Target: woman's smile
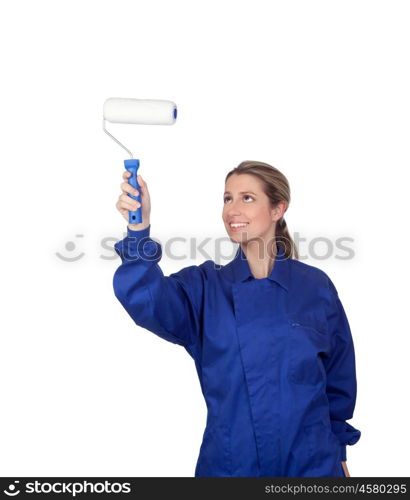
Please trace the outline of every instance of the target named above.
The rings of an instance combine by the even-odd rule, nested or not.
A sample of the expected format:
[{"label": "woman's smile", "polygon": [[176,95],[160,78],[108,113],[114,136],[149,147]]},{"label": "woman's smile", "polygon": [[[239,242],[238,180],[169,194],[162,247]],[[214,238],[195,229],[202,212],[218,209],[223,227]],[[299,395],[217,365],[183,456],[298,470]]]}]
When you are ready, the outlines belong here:
[{"label": "woman's smile", "polygon": [[243,223],[237,222],[239,223],[233,223],[233,222],[229,224],[230,229],[235,232],[243,229],[249,224],[247,223]]}]

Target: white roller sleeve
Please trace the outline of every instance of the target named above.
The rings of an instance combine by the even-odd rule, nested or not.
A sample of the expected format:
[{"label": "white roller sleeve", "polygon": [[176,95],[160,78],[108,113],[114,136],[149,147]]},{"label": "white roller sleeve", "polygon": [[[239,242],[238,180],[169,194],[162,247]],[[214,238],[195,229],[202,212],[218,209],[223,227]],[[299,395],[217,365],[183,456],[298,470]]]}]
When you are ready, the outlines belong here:
[{"label": "white roller sleeve", "polygon": [[175,115],[174,111],[176,107],[175,103],[165,100],[149,100],[129,98],[110,98],[105,101],[103,109],[103,115],[105,120],[115,123],[135,124],[172,125],[175,121]]}]

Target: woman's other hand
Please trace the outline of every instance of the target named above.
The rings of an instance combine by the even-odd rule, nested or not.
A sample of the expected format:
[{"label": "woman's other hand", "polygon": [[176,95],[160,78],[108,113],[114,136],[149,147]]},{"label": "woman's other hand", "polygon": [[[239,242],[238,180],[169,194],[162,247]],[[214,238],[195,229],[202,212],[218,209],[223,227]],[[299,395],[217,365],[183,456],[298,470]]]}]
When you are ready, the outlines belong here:
[{"label": "woman's other hand", "polygon": [[347,466],[346,461],[342,461],[341,463],[346,477],[350,477],[350,476]]}]

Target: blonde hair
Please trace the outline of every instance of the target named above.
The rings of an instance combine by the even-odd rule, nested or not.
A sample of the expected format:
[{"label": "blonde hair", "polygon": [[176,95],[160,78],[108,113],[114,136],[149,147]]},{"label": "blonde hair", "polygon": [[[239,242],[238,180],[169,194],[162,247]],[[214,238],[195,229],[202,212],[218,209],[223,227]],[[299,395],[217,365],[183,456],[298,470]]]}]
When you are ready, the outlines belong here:
[{"label": "blonde hair", "polygon": [[[280,201],[286,201],[285,213],[290,203],[290,187],[287,179],[278,169],[268,164],[263,162],[247,160],[241,163],[227,174],[225,181],[233,174],[248,174],[253,175],[262,181],[263,189],[270,201],[272,208],[275,208]],[[297,248],[292,238],[289,233],[286,222],[283,216],[277,221],[275,239],[277,243],[284,251],[286,257],[298,260],[299,256]]]}]

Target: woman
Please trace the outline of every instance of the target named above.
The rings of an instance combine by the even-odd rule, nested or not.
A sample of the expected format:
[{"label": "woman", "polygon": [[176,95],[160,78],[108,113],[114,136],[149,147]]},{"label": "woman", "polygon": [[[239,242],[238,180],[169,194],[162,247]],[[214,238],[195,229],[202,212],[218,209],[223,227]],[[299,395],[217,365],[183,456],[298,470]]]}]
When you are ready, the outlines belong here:
[{"label": "woman", "polygon": [[[150,200],[147,184],[138,176],[142,205],[142,224],[128,224],[128,236],[114,246],[123,261],[115,273],[113,282],[115,294],[135,323],[168,341],[182,345],[194,359],[208,411],[207,422],[194,476],[323,477],[349,476],[346,465],[346,445],[353,445],[360,437],[360,432],[345,421],[353,417],[356,396],[355,354],[349,324],[333,283],[322,270],[299,261],[295,245],[288,232],[284,216],[290,202],[290,191],[287,178],[275,168],[263,162],[245,161],[226,175],[222,218],[230,239],[239,244],[235,258],[225,266],[217,266],[211,259],[198,266],[189,266],[165,278],[158,264],[162,246],[150,238]],[[128,222],[128,211],[141,206],[127,194],[138,192],[125,181],[116,207]],[[124,180],[130,175],[124,171]]]}]

